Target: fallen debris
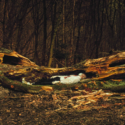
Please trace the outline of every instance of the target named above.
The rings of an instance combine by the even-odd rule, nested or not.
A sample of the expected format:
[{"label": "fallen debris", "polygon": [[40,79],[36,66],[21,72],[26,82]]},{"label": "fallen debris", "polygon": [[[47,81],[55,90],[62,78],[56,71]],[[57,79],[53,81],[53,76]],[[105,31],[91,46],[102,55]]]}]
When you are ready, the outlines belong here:
[{"label": "fallen debris", "polygon": [[70,103],[74,103],[73,102],[75,99],[76,103],[73,107],[73,108],[77,108],[83,105],[89,104],[90,103],[94,103],[100,100],[101,99],[102,100],[108,97],[114,94],[112,93],[104,93],[104,90],[103,92],[101,88],[100,90],[90,93],[88,93],[85,95],[75,96],[71,97],[68,101],[70,101]]},{"label": "fallen debris", "polygon": [[50,114],[56,112],[68,110],[72,109],[77,110],[81,110],[79,111],[85,110],[85,111],[94,109],[98,109],[96,110],[103,108],[111,107],[115,105],[125,105],[125,104],[124,100],[123,103],[119,103],[111,104],[109,106],[109,102],[112,100],[116,99],[125,100],[125,94],[115,93],[110,92],[110,93],[105,92],[101,89],[93,92],[89,92],[84,90],[72,91],[71,90],[69,91],[65,90],[64,92],[63,90],[59,92],[57,91],[54,92],[54,94],[52,94],[52,98],[55,104],[59,105],[58,106],[55,110],[52,110],[46,111],[46,114]]},{"label": "fallen debris", "polygon": [[1,63],[16,65],[31,66],[39,66],[37,65],[33,62],[31,61],[27,58],[19,54],[15,51],[6,49],[4,48],[0,48],[0,63],[3,64]]},{"label": "fallen debris", "polygon": [[[74,91],[68,90],[64,90],[58,91],[60,90],[50,91],[42,91],[38,94],[34,94],[11,91],[9,90],[10,91],[8,95],[2,98],[0,98],[0,113],[1,111],[0,122],[3,124],[30,124],[35,123],[40,124],[57,124],[58,122],[58,125],[65,124],[81,124],[85,123],[85,125],[86,125],[90,124],[94,122],[94,124],[102,124],[106,122],[106,123],[111,124],[124,124],[125,118],[125,99],[115,99],[114,97],[123,97],[125,98],[125,94],[115,93],[114,92],[112,96],[108,96],[108,99],[104,100],[99,99],[97,102],[93,102],[86,104],[73,108],[76,104],[76,101],[74,99],[72,103],[68,101],[71,98],[75,96],[86,95],[94,92],[91,92],[83,90]],[[84,102],[85,101],[81,99],[81,101],[83,101]],[[98,91],[93,91],[96,92]]]},{"label": "fallen debris", "polygon": [[[101,89],[105,90],[105,89],[113,91],[125,91],[125,76],[124,78],[125,72],[125,64],[124,66],[125,60],[125,52],[118,53],[114,55],[109,56],[96,59],[89,59],[79,63],[71,67],[57,68],[49,68],[42,66],[38,66],[27,58],[20,55],[16,52],[2,48],[0,50],[0,56],[1,62],[0,66],[1,72],[0,80],[2,85],[18,91],[29,92],[39,93],[40,90],[41,92],[41,86],[30,86],[29,86],[24,83],[28,83],[30,85],[30,83],[35,83],[41,79],[49,79],[54,75],[69,75],[73,77],[71,79],[67,78],[68,81],[72,81],[72,82],[69,83],[73,83],[73,79],[74,77],[72,74],[76,75],[81,72],[81,73],[85,74],[85,79],[81,79],[80,81],[79,77],[74,83],[80,82],[79,83],[72,86],[68,85],[64,85],[59,84],[51,86],[52,88],[46,90],[61,89],[69,89],[76,90],[88,88],[97,90]],[[66,80],[63,80],[62,84],[67,84]],[[15,58],[11,61],[9,60],[14,57]],[[22,81],[22,77],[26,79],[23,79],[23,83]],[[49,82],[47,85],[49,86]],[[55,82],[58,83],[58,82],[59,81]],[[46,85],[46,84],[47,83],[43,84]],[[4,82],[6,81],[7,83]],[[38,88],[40,89],[35,89]]]}]

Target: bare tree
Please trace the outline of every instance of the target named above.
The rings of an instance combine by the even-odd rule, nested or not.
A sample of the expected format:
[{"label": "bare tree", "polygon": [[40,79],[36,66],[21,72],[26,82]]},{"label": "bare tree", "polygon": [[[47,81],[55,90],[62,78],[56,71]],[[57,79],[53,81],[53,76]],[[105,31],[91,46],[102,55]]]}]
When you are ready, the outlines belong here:
[{"label": "bare tree", "polygon": [[43,47],[42,52],[42,64],[45,65],[45,61],[46,51],[46,46],[47,32],[47,19],[46,15],[47,17],[46,12],[46,0],[43,0],[43,8],[44,22],[43,26],[44,28],[43,27],[44,31],[43,34],[44,32],[43,41],[43,46],[42,49]]},{"label": "bare tree", "polygon": [[65,42],[65,0],[63,0],[63,45]]},{"label": "bare tree", "polygon": [[[12,49],[16,48],[17,52],[18,50],[21,37],[23,24],[22,22],[27,14],[28,4],[29,6],[30,0],[25,1],[21,1],[21,0],[20,1],[10,0],[11,1],[5,0],[4,2],[3,17],[2,22],[3,26],[2,24],[3,34],[3,44],[2,46],[6,48]],[[13,42],[16,35],[17,35],[17,41],[19,41],[15,43],[17,44],[16,46]],[[18,28],[18,36],[16,32],[17,31]],[[13,36],[14,34],[14,38]]]},{"label": "bare tree", "polygon": [[52,4],[53,4],[52,9],[51,7],[52,11],[51,17],[52,23],[52,27],[51,38],[51,42],[50,51],[49,58],[48,67],[51,67],[53,55],[53,51],[55,42],[55,38],[57,29],[57,24],[55,28],[56,17],[56,13],[57,15],[56,10],[57,4],[55,0],[54,0]]},{"label": "bare tree", "polygon": [[40,24],[42,17],[41,18],[42,13],[41,15],[40,10],[41,7],[40,4],[41,6],[40,2],[42,1],[38,0],[32,0],[32,5],[34,6],[32,11],[32,15],[34,26],[34,36],[35,34],[34,38],[35,36],[34,47],[34,60],[38,65],[40,63],[38,53],[39,37],[38,39],[39,35]]},{"label": "bare tree", "polygon": [[70,60],[75,61],[73,60],[74,56],[74,32],[75,28],[74,24],[75,20],[75,2],[77,1],[73,0],[73,6],[72,19],[72,34],[71,38],[72,36],[71,41],[71,57],[72,59]]},{"label": "bare tree", "polygon": [[83,1],[81,0],[80,0],[78,6],[78,11],[77,22],[78,28],[77,26],[78,30],[78,34],[77,38],[75,51],[74,54],[74,65],[77,61],[78,52],[79,48],[79,44],[80,40],[79,42],[80,36],[81,22],[80,16],[81,10],[81,6]]},{"label": "bare tree", "polygon": [[28,1],[23,1],[22,3],[22,7],[21,7],[19,16],[17,18],[17,29],[18,31],[17,36],[16,45],[15,49],[16,51],[21,53],[22,48],[21,47],[21,39],[22,41],[21,37],[23,33],[24,26],[25,22],[25,18],[27,14],[27,11],[29,7],[30,0],[26,0]]},{"label": "bare tree", "polygon": [[104,1],[105,0],[101,1],[96,0],[98,1],[93,0],[91,4],[92,6],[92,10],[91,10],[93,22],[92,21],[93,29],[93,37],[94,35],[93,44],[94,44],[93,48],[91,52],[92,55],[94,50],[95,50],[95,57],[98,58],[99,48],[101,41],[103,30],[103,23],[104,19],[103,21],[104,14],[103,16],[104,6]]}]

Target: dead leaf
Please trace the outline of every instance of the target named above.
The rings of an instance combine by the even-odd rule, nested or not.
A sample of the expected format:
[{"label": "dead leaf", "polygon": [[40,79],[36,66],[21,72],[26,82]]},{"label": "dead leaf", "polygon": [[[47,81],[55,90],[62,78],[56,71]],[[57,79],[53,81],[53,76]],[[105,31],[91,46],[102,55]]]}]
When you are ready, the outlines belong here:
[{"label": "dead leaf", "polygon": [[42,90],[49,91],[53,91],[53,87],[47,86],[42,86],[40,90],[41,92]]},{"label": "dead leaf", "polygon": [[57,100],[57,98],[56,94],[53,94],[52,96],[53,100]]},{"label": "dead leaf", "polygon": [[14,88],[14,86],[12,85],[9,87]]}]

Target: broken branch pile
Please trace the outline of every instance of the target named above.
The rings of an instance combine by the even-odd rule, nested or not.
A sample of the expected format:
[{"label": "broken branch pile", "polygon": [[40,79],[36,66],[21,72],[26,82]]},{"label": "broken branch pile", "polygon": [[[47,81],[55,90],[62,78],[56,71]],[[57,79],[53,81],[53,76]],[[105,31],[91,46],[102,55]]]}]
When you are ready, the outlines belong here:
[{"label": "broken branch pile", "polygon": [[[71,97],[68,101],[72,103],[70,104],[73,104],[73,108],[78,108],[87,104],[94,103],[95,103],[100,100],[105,100],[105,101],[109,98],[107,97],[113,95],[113,93],[104,93],[101,88],[100,90],[90,93],[84,90],[83,93],[86,93],[86,95],[75,96]],[[73,103],[74,99],[75,101],[75,106]]]}]

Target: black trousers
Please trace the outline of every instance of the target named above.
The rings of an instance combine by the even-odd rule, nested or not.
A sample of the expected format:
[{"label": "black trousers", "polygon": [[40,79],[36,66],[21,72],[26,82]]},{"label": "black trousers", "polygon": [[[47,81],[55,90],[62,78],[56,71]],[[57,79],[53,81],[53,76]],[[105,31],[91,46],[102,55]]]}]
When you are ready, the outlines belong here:
[{"label": "black trousers", "polygon": [[41,79],[31,85],[52,85],[52,82],[55,81],[60,81],[60,77],[54,77],[56,78],[46,79]]}]

